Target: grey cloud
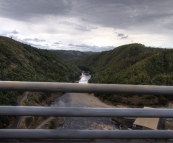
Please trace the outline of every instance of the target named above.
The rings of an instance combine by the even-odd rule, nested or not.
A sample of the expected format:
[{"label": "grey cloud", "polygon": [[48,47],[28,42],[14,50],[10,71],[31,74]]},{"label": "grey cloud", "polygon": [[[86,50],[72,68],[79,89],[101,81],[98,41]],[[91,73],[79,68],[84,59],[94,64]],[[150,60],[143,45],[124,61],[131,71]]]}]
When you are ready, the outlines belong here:
[{"label": "grey cloud", "polygon": [[[114,48],[116,47],[110,46],[105,46],[101,47],[97,46],[93,46],[84,44],[79,45],[71,44],[68,45],[72,45],[71,46],[70,50],[85,51],[91,51],[98,52],[110,50]],[[32,45],[31,46],[43,49],[53,49],[64,50],[68,50],[70,49],[65,46],[63,47],[55,47],[58,46],[53,44],[49,46],[48,44],[40,45],[40,44],[26,43],[28,44]]]},{"label": "grey cloud", "polygon": [[37,44],[31,42],[35,40],[33,39],[37,39],[38,41],[43,41],[43,40],[38,40],[38,39],[39,38],[30,39],[32,38],[29,38],[21,39],[16,36],[12,35],[7,36],[18,41],[32,46],[37,48],[44,49],[56,49],[58,48],[60,50],[68,50],[70,49],[67,47],[69,46],[72,48],[70,48],[71,50],[86,51],[91,51],[98,52],[110,50],[116,48],[113,46],[97,46],[93,45],[79,44],[80,45],[74,44],[67,44],[69,45],[67,46],[60,47],[57,47],[57,44],[55,44],[56,43],[60,43],[58,42],[53,43],[53,44],[45,44],[39,43],[41,44],[37,43]]},{"label": "grey cloud", "polygon": [[48,49],[50,48],[46,45],[42,45],[38,44],[29,43],[30,45],[36,48],[44,49]]},{"label": "grey cloud", "polygon": [[35,38],[32,40],[35,42],[45,42],[46,40]]},{"label": "grey cloud", "polygon": [[70,46],[74,46],[76,45],[70,44],[68,45]]},{"label": "grey cloud", "polygon": [[46,44],[40,45],[42,44],[38,44],[30,43],[31,39],[30,38],[22,39],[21,39],[16,36],[12,35],[8,35],[8,37],[20,42],[22,42],[22,43],[30,45],[36,48],[44,49],[48,49],[49,48]]},{"label": "grey cloud", "polygon": [[87,27],[81,26],[75,28],[78,30],[81,31],[90,31]]},{"label": "grey cloud", "polygon": [[[173,19],[173,10],[172,6],[173,4],[173,0],[165,0],[167,1],[159,0],[98,0],[38,0],[14,0],[0,0],[0,17],[4,17],[9,19],[13,19],[23,21],[28,23],[26,24],[37,24],[41,21],[43,17],[50,18],[50,23],[54,22],[51,16],[53,15],[56,20],[59,18],[62,23],[58,23],[56,24],[65,24],[70,26],[70,28],[76,29],[81,32],[82,31],[90,31],[97,28],[92,26],[93,25],[118,29],[128,30],[136,35],[140,33],[145,34],[150,34],[161,35],[165,36],[168,32],[167,28],[172,27]],[[43,32],[52,33],[59,33],[63,31],[56,31],[56,29],[49,26],[48,30]],[[67,18],[75,18],[79,19],[81,23],[69,22]],[[118,37],[122,39],[126,39],[130,37],[126,33],[121,36],[120,32]],[[68,21],[62,22],[63,18]],[[33,40],[36,42],[41,42],[38,40]],[[169,32],[171,36],[171,32]]]},{"label": "grey cloud", "polygon": [[61,43],[59,42],[56,42],[52,44],[56,45],[59,45]]},{"label": "grey cloud", "polygon": [[126,36],[121,37],[121,39],[127,39],[128,37],[128,35]]},{"label": "grey cloud", "polygon": [[[140,31],[144,30],[150,32],[154,30],[155,29],[154,25],[159,24],[160,30],[165,27],[165,26],[169,21],[169,23],[173,23],[173,8],[172,10],[173,1],[171,0],[164,1],[160,0],[123,0],[125,1],[119,0],[90,0],[84,1],[80,0],[82,1],[78,1],[76,8],[74,12],[75,13],[76,11],[76,15],[80,16],[84,19],[87,19],[87,21],[97,24],[108,27],[124,29],[128,30],[134,28],[132,29],[140,28]],[[83,13],[80,11],[84,11]]]},{"label": "grey cloud", "polygon": [[118,38],[119,37],[123,37],[125,35],[122,33],[117,33]]},{"label": "grey cloud", "polygon": [[141,23],[147,23],[150,22],[148,23],[153,22],[151,23],[155,22],[160,21],[160,23],[164,22],[161,20],[167,20],[172,22],[173,20],[173,12],[169,11],[168,11],[164,13],[157,12],[159,13],[152,13],[142,14],[138,16],[137,17],[138,21]]},{"label": "grey cloud", "polygon": [[18,38],[18,36],[10,35],[7,36],[15,40],[19,39]]},{"label": "grey cloud", "polygon": [[67,14],[70,9],[71,5],[70,0],[69,2],[64,0],[15,0],[15,3],[14,0],[1,0],[0,3],[0,15],[4,17],[9,17],[9,18],[21,20],[26,21],[30,20],[33,16],[34,17],[40,18],[40,16],[45,15],[62,15]]},{"label": "grey cloud", "polygon": [[7,30],[9,31],[4,31],[0,34],[3,35],[8,35],[12,36],[13,34],[13,36],[18,34],[20,33],[16,30],[11,31]]},{"label": "grey cloud", "polygon": [[50,46],[54,47],[58,45],[53,44]]},{"label": "grey cloud", "polygon": [[14,34],[18,34],[19,32],[15,30],[14,30],[10,33]]},{"label": "grey cloud", "polygon": [[26,41],[32,41],[34,39],[28,38],[26,38],[22,40]]},{"label": "grey cloud", "polygon": [[[145,25],[149,25],[151,26],[144,28],[148,30],[154,29],[151,27],[159,22],[160,27],[164,27],[168,23],[173,24],[173,8],[172,10],[173,0],[165,0],[167,1],[159,0],[118,0],[72,0],[74,1],[68,0],[14,0],[0,0],[0,15],[3,17],[7,17],[12,19],[16,19],[20,20],[27,21],[33,18],[33,17],[38,19],[42,16],[49,15],[60,16],[75,17],[80,19],[84,22],[100,25],[108,27],[113,27],[127,29],[144,26]],[[88,27],[82,26],[84,27],[77,26],[76,29],[86,31],[93,28],[92,27]]]},{"label": "grey cloud", "polygon": [[79,25],[81,26],[76,26],[76,29],[82,31],[89,31],[95,29],[97,29],[97,27],[91,26],[85,26]]},{"label": "grey cloud", "polygon": [[24,41],[29,42],[33,41],[31,42],[45,42],[46,40],[35,38],[34,39],[30,38],[26,38],[24,39],[22,40]]},{"label": "grey cloud", "polygon": [[5,33],[1,33],[0,35],[3,36],[7,36],[7,34]]},{"label": "grey cloud", "polygon": [[87,23],[88,24],[81,23],[77,23],[69,21],[63,21],[59,23],[61,24],[65,25],[64,24],[68,26],[72,26],[73,28],[78,30],[81,31],[88,31],[99,28],[95,26],[93,26],[91,25]]},{"label": "grey cloud", "polygon": [[114,48],[116,47],[112,46],[100,46],[102,47],[98,46],[92,45],[81,44],[79,45],[69,44],[69,46],[71,46],[77,49],[74,50],[85,51],[92,51],[99,52],[113,49]]},{"label": "grey cloud", "polygon": [[62,44],[60,42],[56,42],[51,45],[51,46],[55,47],[60,44]]},{"label": "grey cloud", "polygon": [[117,36],[121,38],[122,39],[127,39],[128,37],[128,35],[124,35],[126,34],[116,32]]}]

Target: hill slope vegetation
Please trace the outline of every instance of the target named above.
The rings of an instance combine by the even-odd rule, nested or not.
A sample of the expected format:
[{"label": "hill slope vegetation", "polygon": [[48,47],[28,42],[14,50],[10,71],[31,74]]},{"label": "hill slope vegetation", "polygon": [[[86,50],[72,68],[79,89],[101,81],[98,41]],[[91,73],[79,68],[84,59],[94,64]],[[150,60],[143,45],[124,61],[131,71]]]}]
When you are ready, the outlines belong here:
[{"label": "hill slope vegetation", "polygon": [[[64,61],[52,52],[47,50],[43,50],[37,49],[28,45],[18,42],[9,38],[0,36],[0,80],[3,81],[43,81],[48,82],[52,81],[61,82],[69,82],[78,78],[80,74],[80,70],[76,67]],[[0,91],[0,105],[17,105],[17,98],[23,93],[19,92],[12,92]],[[1,116],[0,119],[0,128],[6,128],[10,122],[10,118],[6,116]]]},{"label": "hill slope vegetation", "polygon": [[70,60],[84,57],[95,54],[98,52],[90,52],[92,51],[84,52],[72,50],[52,50],[56,55],[65,60]]},{"label": "hill slope vegetation", "polygon": [[[145,84],[154,85],[173,85],[173,49],[163,49],[147,47],[143,45],[139,44],[130,44],[128,45],[124,45],[116,48],[110,51],[102,52],[85,58],[77,62],[79,67],[86,70],[87,69],[91,71],[92,75],[90,82],[95,83],[121,84],[140,84],[147,85]],[[98,96],[115,104],[119,102],[127,104],[136,104],[143,105],[144,103],[145,100],[139,100],[139,102],[133,102],[129,99],[125,100],[123,96],[113,95],[109,96],[105,94],[97,94]],[[155,98],[155,96],[149,96],[147,95],[142,97],[145,99],[154,99],[149,102],[145,102],[151,105],[155,104],[157,105],[162,104],[166,104],[168,100],[173,100],[173,97],[169,96],[156,96],[159,98]]]},{"label": "hill slope vegetation", "polygon": [[78,76],[80,71],[77,67],[71,65],[64,61],[53,53],[53,52],[46,50],[41,50],[19,42],[13,40],[9,38],[4,37],[0,37],[0,80],[7,80],[28,81],[57,81],[61,82],[61,81],[65,82],[72,80]]}]

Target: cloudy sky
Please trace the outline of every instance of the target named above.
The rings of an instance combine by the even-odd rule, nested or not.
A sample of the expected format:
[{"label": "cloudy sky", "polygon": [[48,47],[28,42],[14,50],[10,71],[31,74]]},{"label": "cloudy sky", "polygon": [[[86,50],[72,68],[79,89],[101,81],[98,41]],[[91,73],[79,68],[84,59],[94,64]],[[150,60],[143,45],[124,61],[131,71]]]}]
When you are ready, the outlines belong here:
[{"label": "cloudy sky", "polygon": [[134,43],[141,43],[147,46],[149,46],[173,48],[173,0],[0,0],[0,35],[7,36],[22,42],[27,43],[39,48],[50,49],[78,50],[85,51],[102,51],[112,49],[115,47],[125,44]]}]

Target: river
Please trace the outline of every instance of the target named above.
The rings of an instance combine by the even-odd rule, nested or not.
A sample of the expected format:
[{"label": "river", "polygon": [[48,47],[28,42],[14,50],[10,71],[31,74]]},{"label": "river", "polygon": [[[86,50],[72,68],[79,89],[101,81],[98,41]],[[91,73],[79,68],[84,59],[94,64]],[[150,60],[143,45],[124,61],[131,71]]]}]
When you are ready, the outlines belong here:
[{"label": "river", "polygon": [[[102,130],[114,130],[118,128],[118,127],[115,123],[111,121],[111,118],[107,117],[64,117],[65,122],[63,126],[62,126],[57,129],[78,129],[93,130],[97,129]],[[77,107],[81,108],[86,107],[90,107],[85,104],[77,102],[72,101],[70,97],[74,95],[74,93],[65,93],[60,97],[55,100],[51,105],[51,106],[56,107]],[[85,75],[83,72],[80,80],[79,83],[80,84],[88,84],[88,80],[91,78],[91,75]]]}]

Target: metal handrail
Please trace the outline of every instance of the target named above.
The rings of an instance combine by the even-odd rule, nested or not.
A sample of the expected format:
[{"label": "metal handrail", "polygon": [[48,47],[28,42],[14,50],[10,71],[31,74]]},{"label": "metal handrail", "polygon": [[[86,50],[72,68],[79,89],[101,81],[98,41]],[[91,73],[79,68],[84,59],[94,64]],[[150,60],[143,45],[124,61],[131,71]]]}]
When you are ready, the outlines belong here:
[{"label": "metal handrail", "polygon": [[131,131],[125,130],[81,130],[51,130],[41,129],[43,130],[37,129],[0,129],[0,138],[17,139],[21,139],[25,138],[30,139],[172,139],[173,137],[173,131],[169,130],[166,131],[160,130],[155,131],[151,130],[144,131],[130,130]]},{"label": "metal handrail", "polygon": [[0,81],[0,90],[5,91],[47,91],[56,92],[54,91],[67,92],[86,93],[111,93],[130,94],[142,94],[167,95],[173,95],[173,86],[164,86],[144,85],[134,85],[114,84],[84,84],[72,83],[68,83],[48,82],[31,82],[11,81]]},{"label": "metal handrail", "polygon": [[[173,86],[160,86],[138,85],[131,85],[109,84],[85,84],[65,83],[61,83],[53,82],[55,83],[45,82],[31,82],[9,81],[0,81],[0,90],[5,91],[49,91],[53,92],[58,91],[64,92],[89,93],[109,93],[132,94],[152,94],[157,95],[161,94],[164,95],[173,95]],[[19,129],[0,129],[0,139],[17,139],[21,138],[36,139],[82,139],[140,139],[173,139],[173,131],[164,130],[160,130],[152,131],[151,130],[143,131],[129,130],[131,131],[123,130],[114,130],[110,131],[100,130],[55,130]],[[52,107],[48,107],[16,106],[0,106],[0,115],[33,116],[49,116],[80,117],[99,117],[103,116],[108,117],[161,117],[173,117],[173,109],[151,109],[125,108],[72,108]]]},{"label": "metal handrail", "polygon": [[79,107],[81,108],[73,107],[68,108],[66,107],[44,107],[26,106],[0,106],[0,115],[6,115],[29,116],[54,116],[73,117],[117,117],[159,117],[164,118],[166,117],[173,118],[173,110],[171,109],[160,109],[134,108],[93,108]]}]

